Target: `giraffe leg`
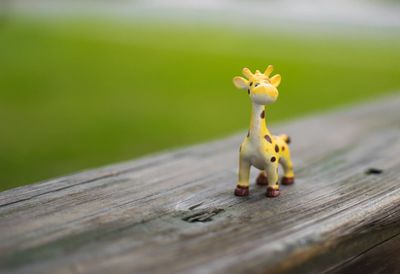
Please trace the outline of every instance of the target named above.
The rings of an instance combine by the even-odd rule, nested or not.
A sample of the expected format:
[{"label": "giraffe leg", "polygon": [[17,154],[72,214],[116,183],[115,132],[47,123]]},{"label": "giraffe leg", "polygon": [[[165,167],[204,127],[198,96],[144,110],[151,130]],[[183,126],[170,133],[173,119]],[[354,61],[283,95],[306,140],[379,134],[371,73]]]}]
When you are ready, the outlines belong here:
[{"label": "giraffe leg", "polygon": [[280,192],[279,190],[278,173],[278,166],[277,162],[273,163],[270,163],[267,168],[266,171],[266,172],[268,179],[268,185],[266,195],[268,197],[275,197],[279,196]]},{"label": "giraffe leg", "polygon": [[265,171],[261,171],[258,176],[256,180],[256,183],[261,186],[268,185],[268,180],[267,175]]},{"label": "giraffe leg", "polygon": [[238,181],[234,194],[237,196],[248,196],[249,194],[249,181],[250,167],[250,163],[242,158],[243,157],[240,157],[239,164],[239,172]]},{"label": "giraffe leg", "polygon": [[289,153],[285,154],[287,155],[283,155],[280,159],[280,162],[284,170],[284,176],[281,183],[284,185],[290,185],[294,183],[294,175],[293,166]]}]

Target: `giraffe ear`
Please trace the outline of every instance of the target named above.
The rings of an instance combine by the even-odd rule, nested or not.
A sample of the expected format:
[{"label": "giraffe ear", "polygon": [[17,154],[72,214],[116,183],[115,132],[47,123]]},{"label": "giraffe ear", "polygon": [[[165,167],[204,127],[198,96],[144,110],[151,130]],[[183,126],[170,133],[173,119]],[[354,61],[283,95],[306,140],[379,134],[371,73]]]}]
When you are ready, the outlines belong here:
[{"label": "giraffe ear", "polygon": [[237,76],[233,78],[233,82],[236,87],[240,89],[248,89],[248,82],[245,78],[238,76]]},{"label": "giraffe ear", "polygon": [[277,88],[279,85],[281,81],[281,76],[278,74],[277,74],[272,77],[270,79],[271,84]]}]

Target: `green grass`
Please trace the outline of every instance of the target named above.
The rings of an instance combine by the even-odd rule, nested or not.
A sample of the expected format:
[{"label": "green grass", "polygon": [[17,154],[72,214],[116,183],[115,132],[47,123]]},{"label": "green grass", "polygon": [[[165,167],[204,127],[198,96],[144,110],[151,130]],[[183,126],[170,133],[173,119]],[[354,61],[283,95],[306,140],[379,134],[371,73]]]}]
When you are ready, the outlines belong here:
[{"label": "green grass", "polygon": [[231,81],[232,77],[239,74],[243,66],[261,69],[272,63],[283,78],[278,102],[270,108],[266,118],[273,121],[295,117],[343,104],[374,97],[400,88],[400,42],[393,38],[369,37],[293,35],[264,31],[253,32],[223,28],[167,25],[163,26],[80,20],[55,21],[15,18],[7,18],[0,26],[0,190],[88,168],[133,158],[147,153],[207,140],[226,135],[247,127],[250,107],[246,92],[235,90]]}]

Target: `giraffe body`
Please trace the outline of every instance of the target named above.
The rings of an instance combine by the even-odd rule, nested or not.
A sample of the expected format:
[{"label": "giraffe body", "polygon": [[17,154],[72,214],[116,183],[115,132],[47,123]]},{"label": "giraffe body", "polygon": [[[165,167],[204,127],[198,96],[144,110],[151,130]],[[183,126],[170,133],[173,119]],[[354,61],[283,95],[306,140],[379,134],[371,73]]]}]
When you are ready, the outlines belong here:
[{"label": "giraffe body", "polygon": [[241,77],[234,77],[234,83],[238,88],[247,89],[250,98],[252,102],[252,111],[249,131],[247,135],[240,146],[239,163],[239,177],[235,191],[235,195],[240,196],[247,196],[249,193],[249,177],[251,165],[261,170],[256,182],[261,185],[268,185],[266,197],[275,197],[279,195],[278,168],[280,163],[284,170],[283,184],[292,184],[294,180],[293,166],[291,161],[289,145],[290,139],[287,135],[283,134],[278,136],[273,136],[269,131],[266,124],[265,116],[266,106],[276,101],[278,94],[277,88],[280,83],[280,75],[276,75],[270,78],[269,75],[272,71],[272,66],[269,66],[264,73],[258,71],[254,74],[247,68],[243,69],[243,73],[248,79]]}]

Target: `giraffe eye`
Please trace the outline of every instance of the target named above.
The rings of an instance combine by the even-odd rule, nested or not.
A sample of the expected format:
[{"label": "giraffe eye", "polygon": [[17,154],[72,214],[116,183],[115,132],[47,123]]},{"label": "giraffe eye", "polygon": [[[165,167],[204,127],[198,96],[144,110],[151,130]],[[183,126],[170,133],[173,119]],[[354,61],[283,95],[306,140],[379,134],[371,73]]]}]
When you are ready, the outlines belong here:
[{"label": "giraffe eye", "polygon": [[250,81],[249,86],[252,86],[253,82],[251,82]]},{"label": "giraffe eye", "polygon": [[260,84],[258,83],[256,83],[255,86],[256,87]]}]

